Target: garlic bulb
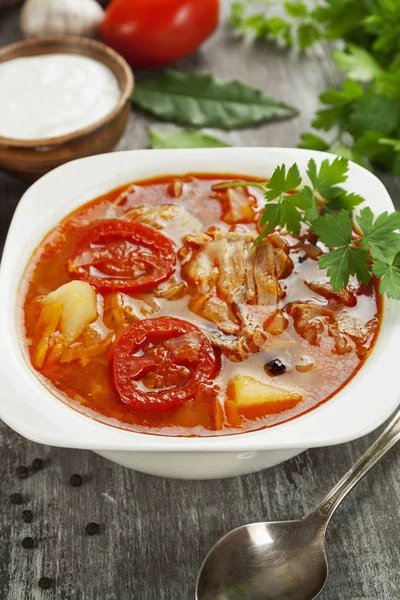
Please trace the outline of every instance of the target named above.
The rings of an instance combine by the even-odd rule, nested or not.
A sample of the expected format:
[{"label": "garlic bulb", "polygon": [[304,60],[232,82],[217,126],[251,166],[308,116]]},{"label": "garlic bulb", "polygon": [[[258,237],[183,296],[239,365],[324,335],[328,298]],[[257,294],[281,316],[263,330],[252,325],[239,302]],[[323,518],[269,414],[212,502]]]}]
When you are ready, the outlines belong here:
[{"label": "garlic bulb", "polygon": [[41,38],[46,36],[72,34],[88,37],[95,37],[99,26],[104,16],[104,12],[100,5],[94,0],[26,0],[21,12],[20,25],[25,37]]}]

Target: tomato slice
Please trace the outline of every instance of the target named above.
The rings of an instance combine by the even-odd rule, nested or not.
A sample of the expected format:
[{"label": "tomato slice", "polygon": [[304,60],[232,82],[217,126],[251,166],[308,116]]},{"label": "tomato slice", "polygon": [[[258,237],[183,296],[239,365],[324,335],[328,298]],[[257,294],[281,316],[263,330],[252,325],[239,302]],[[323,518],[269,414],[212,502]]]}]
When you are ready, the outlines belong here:
[{"label": "tomato slice", "polygon": [[207,382],[215,376],[218,368],[218,361],[210,341],[204,333],[192,323],[172,317],[162,317],[139,321],[128,328],[116,343],[113,355],[113,371],[115,385],[122,401],[135,409],[154,413],[174,409],[195,396],[200,384]]},{"label": "tomato slice", "polygon": [[168,279],[174,270],[176,262],[176,255],[173,242],[157,230],[149,226],[139,223],[120,220],[107,220],[93,226],[86,230],[79,239],[73,255],[69,261],[68,268],[70,274],[91,284],[99,291],[109,292],[114,291],[141,292],[145,291]]}]

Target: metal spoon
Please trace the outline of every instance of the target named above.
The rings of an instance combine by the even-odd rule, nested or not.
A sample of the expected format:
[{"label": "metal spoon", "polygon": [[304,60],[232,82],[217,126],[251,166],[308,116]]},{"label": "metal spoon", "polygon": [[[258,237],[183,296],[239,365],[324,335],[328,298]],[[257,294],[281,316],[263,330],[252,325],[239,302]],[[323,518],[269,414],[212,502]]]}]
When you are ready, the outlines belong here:
[{"label": "metal spoon", "polygon": [[379,438],[333,489],[313,512],[302,520],[251,524],[235,529],[219,540],[207,555],[199,572],[196,587],[196,600],[312,600],[318,597],[325,585],[328,573],[328,567],[325,549],[325,535],[328,524],[337,507],[352,489],[366,474],[400,439],[400,409]]}]

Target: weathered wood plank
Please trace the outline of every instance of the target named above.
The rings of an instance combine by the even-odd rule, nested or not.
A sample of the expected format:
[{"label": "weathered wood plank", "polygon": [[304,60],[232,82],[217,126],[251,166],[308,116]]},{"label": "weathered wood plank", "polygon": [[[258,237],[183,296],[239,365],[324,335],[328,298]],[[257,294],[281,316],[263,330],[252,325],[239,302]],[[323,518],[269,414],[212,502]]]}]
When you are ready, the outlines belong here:
[{"label": "weathered wood plank", "polygon": [[[203,556],[220,535],[234,527],[251,521],[299,517],[312,508],[367,447],[377,434],[344,446],[313,450],[269,471],[224,481],[202,482],[164,480],[129,471],[88,452],[47,448],[28,442],[1,424],[0,429],[1,462],[0,471],[2,510],[0,514],[0,600],[40,600],[46,598],[68,600],[192,600],[195,575]],[[399,549],[400,527],[400,484],[397,476],[400,450],[396,448],[353,493],[332,521],[328,535],[331,576],[322,600],[395,600],[400,597]],[[220,76],[241,78],[300,108],[302,113],[294,120],[240,131],[218,134],[233,145],[263,145],[292,146],[297,143],[299,132],[306,130],[317,103],[317,94],[330,82],[331,68],[324,51],[296,59],[263,44],[246,48],[223,29],[198,56],[181,64],[182,69],[210,70]],[[3,241],[10,219],[25,186],[12,178],[0,174],[0,237]],[[135,111],[119,149],[143,148],[147,145],[147,128],[156,122],[150,117]],[[13,472],[19,464],[29,464],[37,455],[46,459],[46,468],[23,481],[18,480]],[[9,14],[0,24],[0,40],[2,44],[15,40],[19,35],[15,16]],[[52,592],[41,592],[36,583],[43,574],[56,580]],[[83,528],[92,520],[102,524],[102,534],[89,539]],[[22,508],[9,505],[8,495],[19,490],[28,499]],[[82,473],[86,478],[83,488],[72,488],[68,482],[72,473]],[[29,534],[38,541],[35,550],[23,550],[20,540]],[[21,509],[30,507],[35,517],[32,524],[24,524],[20,518]],[[399,182],[387,176],[384,180],[394,197],[399,195]]]}]

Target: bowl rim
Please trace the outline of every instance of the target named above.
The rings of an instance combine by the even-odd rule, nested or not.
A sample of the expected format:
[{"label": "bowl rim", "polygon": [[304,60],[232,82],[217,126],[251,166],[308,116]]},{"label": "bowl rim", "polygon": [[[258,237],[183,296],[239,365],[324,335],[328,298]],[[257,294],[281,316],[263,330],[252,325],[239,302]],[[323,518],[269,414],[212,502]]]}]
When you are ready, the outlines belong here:
[{"label": "bowl rim", "polygon": [[[40,39],[31,39],[13,43],[0,48],[0,64],[19,58],[52,54],[57,54],[57,48],[71,48],[70,52],[64,54],[75,54],[91,58],[104,65],[115,75],[112,69],[102,61],[91,55],[90,49],[94,49],[102,55],[109,58],[113,63],[121,68],[124,76],[123,87],[120,87],[120,97],[118,103],[112,111],[90,125],[79,129],[67,134],[45,138],[30,139],[26,140],[0,136],[0,145],[5,147],[18,148],[44,148],[61,145],[88,135],[111,123],[119,114],[133,94],[135,83],[133,72],[125,59],[113,49],[97,40],[73,35],[48,36]],[[23,50],[29,51],[36,48],[39,53],[14,56],[14,53]],[[47,51],[54,46],[54,52]]]},{"label": "bowl rim", "polygon": [[[366,363],[349,383],[331,399],[313,410],[285,423],[269,428],[234,435],[199,437],[176,437],[128,431],[105,424],[73,409],[53,395],[40,381],[23,357],[18,331],[16,309],[21,276],[32,253],[44,235],[75,207],[115,187],[148,177],[177,172],[219,173],[238,172],[261,176],[281,162],[296,161],[304,174],[307,161],[312,157],[318,163],[327,158],[337,158],[326,153],[288,148],[220,148],[216,149],[164,150],[136,150],[100,155],[70,162],[49,173],[30,187],[21,200],[9,230],[0,271],[0,361],[2,392],[0,396],[0,417],[16,431],[31,440],[49,445],[97,450],[191,452],[241,452],[325,446],[346,442],[367,434],[386,420],[399,404],[396,374],[397,339],[400,332],[400,307],[393,301],[384,302],[381,330],[372,353]],[[389,194],[376,176],[354,163],[350,163],[349,180],[344,187],[367,195],[368,202],[381,210],[395,210]],[[64,190],[62,206],[54,206],[54,189]],[[38,211],[38,205],[49,209]],[[363,189],[358,188],[363,181]]]}]

